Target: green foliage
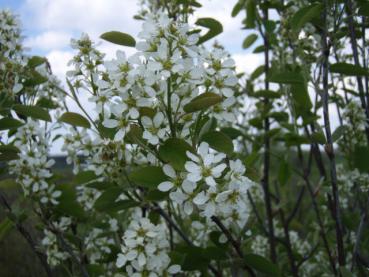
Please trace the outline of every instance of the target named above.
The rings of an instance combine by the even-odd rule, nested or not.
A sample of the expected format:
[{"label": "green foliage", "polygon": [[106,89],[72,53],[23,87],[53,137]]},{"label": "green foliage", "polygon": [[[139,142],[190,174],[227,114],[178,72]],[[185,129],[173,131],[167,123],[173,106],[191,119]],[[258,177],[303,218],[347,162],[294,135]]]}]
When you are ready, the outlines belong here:
[{"label": "green foliage", "polygon": [[30,117],[34,119],[38,119],[46,121],[51,122],[51,118],[47,110],[37,106],[31,106],[18,104],[13,106],[14,111],[17,113],[27,117]]},{"label": "green foliage", "polygon": [[168,178],[164,173],[161,167],[153,166],[147,166],[145,167],[141,167],[131,172],[129,176],[129,179],[139,185],[147,188],[152,189],[156,188],[159,184],[167,180]]},{"label": "green foliage", "polygon": [[190,145],[185,141],[181,139],[175,138],[170,138],[164,142],[159,148],[159,155],[163,160],[171,165],[174,169],[179,170],[183,170],[185,162],[188,160],[186,153],[187,151],[194,152],[194,151],[191,145]]},{"label": "green foliage", "polygon": [[103,34],[99,37],[101,38],[112,43],[119,45],[131,47],[135,47],[136,43],[135,39],[131,36],[128,34],[117,31],[111,31]]},{"label": "green foliage", "polygon": [[191,100],[191,102],[184,106],[184,110],[188,113],[196,112],[202,110],[206,109],[221,102],[222,102],[222,97],[214,93],[208,92],[207,92],[198,96]]},{"label": "green foliage", "polygon": [[198,44],[201,44],[213,38],[223,32],[223,27],[221,23],[215,19],[213,18],[199,18],[195,23],[196,25],[204,27],[208,29],[208,31],[206,34],[199,38]]},{"label": "green foliage", "polygon": [[71,112],[65,112],[59,119],[59,121],[69,124],[73,126],[88,128],[92,127],[91,126],[89,121],[83,116],[77,113]]}]

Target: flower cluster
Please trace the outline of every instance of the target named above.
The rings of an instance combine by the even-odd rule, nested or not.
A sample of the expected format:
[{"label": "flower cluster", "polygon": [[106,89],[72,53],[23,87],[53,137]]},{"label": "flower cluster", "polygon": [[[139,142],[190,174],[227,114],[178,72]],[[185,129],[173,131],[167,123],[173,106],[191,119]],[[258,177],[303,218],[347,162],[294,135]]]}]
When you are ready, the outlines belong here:
[{"label": "flower cluster", "polygon": [[170,259],[168,255],[169,243],[164,225],[154,225],[146,218],[133,218],[122,238],[123,242],[121,248],[121,252],[118,256],[116,264],[120,268],[125,266],[125,269],[129,276],[147,276],[163,276],[166,274],[174,274],[180,272],[180,267],[177,265],[170,265]]},{"label": "flower cluster", "polygon": [[16,175],[18,184],[19,182],[22,186],[25,194],[35,196],[44,204],[49,203],[56,205],[58,203],[57,199],[61,195],[61,191],[57,190],[54,184],[49,181],[52,176],[50,167],[54,164],[54,160],[48,158],[49,145],[45,135],[45,131],[38,122],[28,119],[24,125],[16,130],[14,145],[19,149],[18,158],[9,162],[10,170],[11,173]]}]

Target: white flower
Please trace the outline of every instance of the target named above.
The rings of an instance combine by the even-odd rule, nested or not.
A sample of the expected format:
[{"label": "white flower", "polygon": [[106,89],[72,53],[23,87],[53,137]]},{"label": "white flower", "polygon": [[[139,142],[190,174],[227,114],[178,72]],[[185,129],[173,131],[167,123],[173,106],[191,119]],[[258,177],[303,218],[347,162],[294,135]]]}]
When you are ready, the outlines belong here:
[{"label": "white flower", "polygon": [[164,119],[164,115],[160,112],[155,115],[153,119],[149,118],[150,117],[144,116],[142,118],[142,123],[145,128],[145,130],[143,133],[143,138],[147,140],[151,144],[155,145],[159,143],[159,139],[163,139],[166,133],[166,128],[161,128],[162,123],[163,125]]},{"label": "white flower", "polygon": [[226,167],[226,163],[219,163],[224,159],[226,155],[222,153],[214,154],[209,152],[209,146],[206,142],[202,142],[198,148],[198,156],[195,155],[188,151],[186,152],[187,156],[193,161],[186,162],[185,167],[188,173],[187,178],[189,181],[197,183],[201,180],[205,181],[207,185],[212,186],[216,186],[215,178],[219,178]]},{"label": "white flower", "polygon": [[107,119],[106,118],[103,122],[103,126],[107,128],[118,128],[118,130],[114,137],[115,142],[116,141],[122,141],[122,140],[127,132],[128,132],[130,128],[129,121],[127,118],[126,113],[123,113],[124,109],[125,111],[126,106],[122,104],[117,104],[112,107],[112,112],[114,116],[115,114],[115,118]]}]

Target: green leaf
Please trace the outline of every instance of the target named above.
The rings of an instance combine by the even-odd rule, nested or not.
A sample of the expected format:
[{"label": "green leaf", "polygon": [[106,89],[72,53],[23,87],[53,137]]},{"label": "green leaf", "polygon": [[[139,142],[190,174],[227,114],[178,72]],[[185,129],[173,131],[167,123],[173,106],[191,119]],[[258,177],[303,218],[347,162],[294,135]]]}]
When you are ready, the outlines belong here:
[{"label": "green leaf", "polygon": [[255,0],[247,0],[246,3],[246,17],[244,21],[242,22],[244,23],[246,28],[249,29],[255,28],[256,25],[255,24],[257,17],[257,6]]},{"label": "green leaf", "polygon": [[187,159],[186,151],[188,151],[193,152],[193,148],[185,141],[181,139],[175,138],[170,138],[164,142],[159,148],[159,155],[163,160],[171,165],[174,169],[178,170],[182,170],[184,169],[184,165],[188,158]]},{"label": "green leaf", "polygon": [[79,184],[81,184],[89,182],[97,179],[98,177],[95,173],[94,171],[81,171],[76,175],[74,179],[74,183]]},{"label": "green leaf", "polygon": [[251,34],[245,38],[242,45],[243,49],[247,49],[248,48],[257,40],[258,36],[257,34]]},{"label": "green leaf", "polygon": [[1,221],[0,226],[0,242],[3,241],[3,240],[8,233],[13,229],[14,225],[12,221],[7,217],[6,217]]},{"label": "green leaf", "polygon": [[318,143],[318,144],[322,145],[326,144],[326,138],[323,132],[321,131],[317,131],[311,134],[311,139],[314,143]]},{"label": "green leaf", "polygon": [[123,188],[117,187],[111,187],[103,192],[96,201],[94,205],[94,207],[97,211],[109,213],[110,214],[118,212],[129,208],[138,206],[140,204],[132,200],[118,200],[117,202],[118,197],[124,192]]},{"label": "green leaf", "polygon": [[202,140],[208,143],[210,147],[220,152],[222,152],[228,155],[232,154],[234,149],[232,140],[225,134],[221,132],[217,131],[212,131],[203,135]]},{"label": "green leaf", "polygon": [[196,112],[201,110],[206,109],[221,102],[222,101],[222,97],[214,93],[206,92],[208,93],[205,93],[201,94],[193,99],[189,103],[184,106],[184,111],[188,113]]},{"label": "green leaf", "polygon": [[21,187],[15,180],[16,179],[8,178],[6,179],[4,179],[0,181],[0,188],[3,189],[17,189]]},{"label": "green leaf", "polygon": [[99,37],[101,38],[112,43],[124,46],[133,47],[135,47],[136,43],[135,39],[130,35],[128,34],[117,31],[111,31],[103,34]]},{"label": "green leaf", "polygon": [[243,8],[245,8],[245,0],[239,0],[235,5],[232,10],[231,15],[232,17],[236,17],[242,9]]},{"label": "green leaf", "polygon": [[320,13],[322,9],[322,4],[318,3],[314,3],[309,6],[305,7],[302,8],[293,15],[291,19],[290,24],[291,26],[293,31],[299,33],[301,29],[306,23],[311,21],[315,18],[320,16]]},{"label": "green leaf", "polygon": [[251,73],[250,78],[253,80],[261,76],[265,71],[265,67],[266,66],[262,65],[260,66],[259,66]]},{"label": "green leaf", "polygon": [[39,85],[44,83],[48,81],[48,78],[42,75],[38,72],[35,70],[34,69],[31,73],[31,78],[27,79],[24,83],[25,86],[31,86],[31,87]]},{"label": "green leaf", "polygon": [[144,167],[141,167],[131,172],[129,176],[131,181],[135,182],[139,185],[149,188],[155,188],[161,183],[167,180],[168,179],[166,175],[164,173],[161,167],[155,166],[148,166]]},{"label": "green leaf", "polygon": [[28,61],[28,66],[34,68],[46,62],[46,59],[44,57],[36,56],[32,56]]},{"label": "green leaf", "polygon": [[242,132],[240,130],[230,127],[224,127],[226,128],[222,128],[220,131],[226,135],[233,140],[233,139],[237,139],[239,136],[243,136]]},{"label": "green leaf", "polygon": [[47,110],[37,106],[29,106],[17,104],[18,105],[14,105],[13,109],[19,114],[23,115],[27,117],[30,117],[34,119],[37,119],[51,122],[51,118]]},{"label": "green leaf", "polygon": [[56,189],[61,191],[62,193],[60,197],[58,198],[59,204],[55,206],[55,210],[60,213],[65,215],[72,216],[78,219],[82,220],[86,218],[86,215],[81,205],[77,202],[76,198],[76,194],[75,187],[71,184],[61,184],[56,187]]},{"label": "green leaf", "polygon": [[14,160],[19,158],[18,153],[19,153],[19,149],[13,145],[0,145],[0,153],[1,153],[0,157],[0,161],[7,161]]},{"label": "green leaf", "polygon": [[244,256],[244,260],[245,264],[254,269],[269,276],[281,276],[281,273],[279,269],[276,265],[265,258],[259,255],[253,254],[247,254]]},{"label": "green leaf", "polygon": [[77,113],[71,112],[65,112],[59,119],[59,121],[75,126],[83,127],[86,128],[90,128],[91,126],[89,121],[83,116]]},{"label": "green leaf", "polygon": [[358,9],[358,14],[362,16],[369,16],[369,2],[359,2],[358,0],[359,11]]},{"label": "green leaf", "polygon": [[337,73],[349,76],[367,76],[369,75],[369,71],[359,66],[352,64],[341,62],[341,63],[330,64],[330,72],[333,73]]},{"label": "green leaf", "polygon": [[364,173],[369,172],[369,149],[368,147],[360,146],[356,146],[353,155],[354,166],[361,172]]},{"label": "green leaf", "polygon": [[268,80],[271,82],[277,83],[288,84],[303,84],[304,82],[304,78],[301,73],[295,72],[279,72],[277,73],[272,73],[269,77],[268,75]]},{"label": "green leaf", "polygon": [[279,167],[278,176],[278,180],[281,185],[285,185],[288,181],[291,175],[291,171],[288,163],[284,160],[282,160]]},{"label": "green leaf", "polygon": [[204,27],[210,30],[204,35],[199,38],[198,44],[201,44],[223,32],[223,28],[222,24],[218,21],[212,18],[199,18],[195,23],[196,25]]},{"label": "green leaf", "polygon": [[5,118],[0,119],[0,131],[5,130],[11,129],[15,129],[23,125],[24,125],[24,123],[20,121],[13,118],[9,118],[5,117]]},{"label": "green leaf", "polygon": [[347,129],[347,126],[343,125],[342,125],[338,127],[337,127],[335,131],[333,132],[332,137],[332,141],[335,142],[341,138]]}]

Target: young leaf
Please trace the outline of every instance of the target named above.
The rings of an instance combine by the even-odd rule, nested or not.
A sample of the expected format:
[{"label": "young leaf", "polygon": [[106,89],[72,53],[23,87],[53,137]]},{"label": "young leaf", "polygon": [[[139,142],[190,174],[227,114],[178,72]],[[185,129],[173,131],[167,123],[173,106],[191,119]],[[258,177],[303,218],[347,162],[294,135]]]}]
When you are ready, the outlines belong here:
[{"label": "young leaf", "polygon": [[201,44],[214,37],[223,32],[223,28],[222,24],[218,21],[212,18],[199,18],[195,23],[195,24],[206,28],[210,30],[205,34],[206,35],[200,37],[198,43],[199,44]]},{"label": "young leaf", "polygon": [[5,130],[11,129],[15,129],[23,125],[24,123],[20,121],[13,118],[9,118],[5,117],[1,119],[0,120],[0,131]]},{"label": "young leaf", "polygon": [[28,66],[34,68],[46,62],[46,59],[44,57],[36,56],[32,56],[28,61]]},{"label": "young leaf", "polygon": [[222,152],[228,155],[232,154],[234,149],[232,140],[225,134],[221,132],[216,131],[212,131],[203,135],[202,140],[208,143],[210,147],[220,152]]},{"label": "young leaf", "polygon": [[187,158],[186,151],[194,152],[191,146],[185,141],[181,139],[175,138],[170,138],[164,142],[159,148],[159,156],[166,162],[173,166],[174,169],[179,170],[183,170],[185,162],[187,161]]},{"label": "young leaf", "polygon": [[268,75],[268,80],[271,82],[277,83],[288,84],[300,84],[304,83],[304,79],[301,73],[295,72],[279,72],[277,73],[272,73],[269,77]]},{"label": "young leaf", "polygon": [[243,49],[247,49],[248,48],[257,40],[258,36],[257,34],[250,34],[249,36],[244,39],[246,40],[244,40],[242,45]]},{"label": "young leaf", "polygon": [[81,115],[77,113],[71,112],[65,112],[59,119],[59,121],[75,126],[83,127],[85,128],[89,128],[91,127],[90,123],[86,118]]},{"label": "young leaf", "polygon": [[103,192],[96,201],[94,205],[94,207],[97,211],[109,213],[115,213],[122,210],[137,206],[140,204],[136,202],[131,200],[118,200],[117,202],[118,197],[122,194],[123,190],[122,188],[118,187],[111,187]]},{"label": "young leaf", "polygon": [[124,46],[133,47],[135,47],[136,43],[134,38],[128,34],[117,31],[111,31],[103,34],[99,37],[101,38],[112,43]]},{"label": "young leaf", "polygon": [[341,138],[341,137],[345,132],[347,128],[345,125],[342,125],[340,126],[333,132],[332,137],[332,141],[335,142]]},{"label": "young leaf", "polygon": [[261,256],[254,254],[247,254],[244,256],[244,260],[245,264],[254,269],[269,276],[281,276],[281,273],[279,269],[276,265],[265,258]]},{"label": "young leaf", "polygon": [[232,10],[231,15],[232,17],[236,17],[242,9],[243,8],[245,7],[245,0],[239,0],[235,5]]},{"label": "young leaf", "polygon": [[141,167],[131,172],[129,176],[130,180],[140,185],[151,189],[155,188],[161,183],[167,180],[167,176],[164,173],[161,167],[155,166],[147,166],[145,167]]},{"label": "young leaf", "polygon": [[27,117],[30,117],[34,119],[38,119],[51,122],[51,118],[47,110],[37,106],[28,106],[19,104],[15,104],[13,108],[17,113],[23,115]]},{"label": "young leaf", "polygon": [[184,111],[188,113],[190,113],[202,110],[208,108],[221,102],[222,101],[222,97],[214,93],[208,92],[200,95],[191,100],[189,103],[184,106]]},{"label": "young leaf", "polygon": [[349,76],[367,76],[369,75],[369,71],[364,68],[361,67],[356,65],[342,62],[338,63],[332,64],[330,66],[330,72],[333,73],[337,73]]},{"label": "young leaf", "polygon": [[294,32],[299,33],[302,27],[308,22],[319,16],[322,8],[322,4],[318,3],[314,3],[309,6],[305,7],[302,8],[293,15],[290,22],[292,28]]}]

